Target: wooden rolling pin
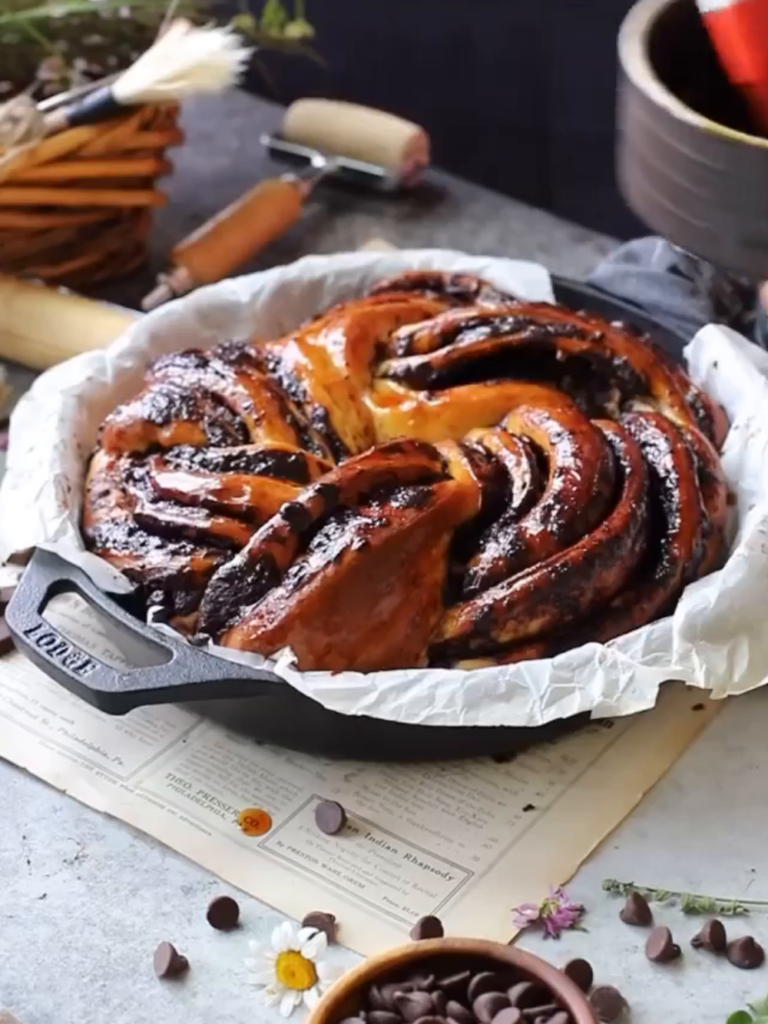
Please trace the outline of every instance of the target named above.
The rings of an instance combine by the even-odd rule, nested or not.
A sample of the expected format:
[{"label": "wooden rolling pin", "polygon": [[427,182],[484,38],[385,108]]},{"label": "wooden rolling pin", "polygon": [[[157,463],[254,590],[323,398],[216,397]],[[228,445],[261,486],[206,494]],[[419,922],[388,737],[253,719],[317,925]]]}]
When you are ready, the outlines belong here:
[{"label": "wooden rolling pin", "polygon": [[291,174],[261,182],[174,247],[170,255],[170,270],[159,276],[157,286],[143,299],[142,308],[148,311],[199,286],[225,279],[299,220],[306,199],[325,176],[343,178],[353,164],[355,181],[373,189],[415,184],[429,163],[430,151],[429,135],[419,126],[388,113],[349,103],[320,99],[302,99],[288,107],[278,135],[266,141],[270,152],[294,148],[293,156],[307,162],[311,171],[301,177]]},{"label": "wooden rolling pin", "polygon": [[416,124],[384,111],[342,101],[319,98],[305,98],[296,101],[287,108],[279,132],[279,138],[287,142],[293,142],[324,153],[361,161],[387,169],[398,183],[408,186],[416,183],[430,163],[430,139],[424,129]]},{"label": "wooden rolling pin", "polygon": [[231,272],[272,241],[286,232],[300,217],[305,200],[318,178],[298,178],[292,174],[261,182],[174,247],[171,254],[172,270],[159,277],[157,286],[142,300],[142,308],[148,311],[199,286],[216,282],[229,276]]},{"label": "wooden rolling pin", "polygon": [[[0,275],[0,359],[15,362],[38,371],[42,371],[78,354],[108,345],[140,314],[132,310],[91,300],[67,291]],[[393,246],[379,238],[362,245],[361,250],[393,250]]]},{"label": "wooden rolling pin", "polygon": [[101,303],[65,291],[0,275],[0,359],[12,361],[40,372],[80,353],[107,346],[140,314],[121,307]]}]

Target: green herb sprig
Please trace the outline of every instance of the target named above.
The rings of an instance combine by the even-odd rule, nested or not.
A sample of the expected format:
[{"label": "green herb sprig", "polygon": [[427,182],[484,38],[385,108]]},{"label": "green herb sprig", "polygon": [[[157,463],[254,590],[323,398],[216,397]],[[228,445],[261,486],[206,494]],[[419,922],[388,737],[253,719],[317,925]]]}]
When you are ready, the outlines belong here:
[{"label": "green herb sprig", "polygon": [[754,1003],[748,1004],[748,1009],[740,1009],[731,1014],[727,1019],[726,1024],[768,1024],[768,995],[765,998]]},{"label": "green herb sprig", "polygon": [[[103,18],[116,16],[123,20],[129,17],[155,28],[161,24],[168,10],[168,0],[56,0],[40,3],[35,0],[6,0],[0,13],[0,27],[14,26],[25,30],[31,25],[42,23],[52,27],[55,35],[55,23],[65,18],[80,15]],[[304,0],[295,0],[291,11],[283,0],[265,0],[260,16],[251,13],[246,0],[239,0],[239,13],[233,21],[237,28],[248,29],[257,42],[267,45],[283,41],[294,42],[312,38],[314,31],[306,16]],[[176,14],[202,19],[215,17],[216,0],[183,0],[175,8]]]},{"label": "green herb sprig", "polygon": [[[4,57],[0,69],[0,102],[10,93],[35,85],[35,98],[40,98],[126,68],[150,45],[167,14],[170,0],[0,0],[0,49]],[[230,26],[255,48],[254,67],[267,76],[257,51],[276,50],[322,63],[322,59],[310,44],[315,32],[307,18],[304,0],[263,0],[261,7],[238,0],[236,14],[220,18],[220,0],[178,0],[173,12],[196,23],[220,22]]]},{"label": "green herb sprig", "polygon": [[699,914],[732,917],[748,915],[751,907],[768,907],[768,900],[734,899],[708,896],[709,895],[644,886],[631,882],[625,882],[614,879],[605,879],[602,886],[604,891],[616,895],[626,896],[633,892],[638,893],[650,902],[669,903],[677,903],[684,914],[691,915]]}]

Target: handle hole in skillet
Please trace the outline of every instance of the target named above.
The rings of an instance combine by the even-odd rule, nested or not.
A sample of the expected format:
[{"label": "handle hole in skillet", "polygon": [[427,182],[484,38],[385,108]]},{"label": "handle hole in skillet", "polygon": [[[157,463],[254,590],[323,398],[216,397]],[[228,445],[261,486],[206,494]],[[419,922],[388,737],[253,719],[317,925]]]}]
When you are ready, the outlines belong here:
[{"label": "handle hole in skillet", "polygon": [[61,590],[51,597],[42,612],[42,618],[79,648],[95,657],[113,669],[123,671],[158,666],[169,662],[173,654],[160,644],[151,643],[144,637],[138,638],[132,635],[127,628],[105,616],[76,590]]}]

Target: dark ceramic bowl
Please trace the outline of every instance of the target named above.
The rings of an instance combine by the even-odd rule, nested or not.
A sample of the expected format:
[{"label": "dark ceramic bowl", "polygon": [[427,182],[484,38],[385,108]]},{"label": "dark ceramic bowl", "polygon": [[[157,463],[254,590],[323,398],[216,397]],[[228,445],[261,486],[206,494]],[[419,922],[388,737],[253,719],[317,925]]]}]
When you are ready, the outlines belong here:
[{"label": "dark ceramic bowl", "polygon": [[630,207],[654,231],[689,252],[727,270],[758,280],[768,279],[768,139],[754,133],[747,105],[723,75],[693,0],[640,0],[626,16],[619,35],[618,153],[617,166],[620,187]]},{"label": "dark ceramic bowl", "polygon": [[340,979],[326,994],[310,1015],[307,1024],[339,1024],[347,1018],[355,1016],[363,1004],[364,994],[372,984],[380,984],[390,980],[398,980],[417,968],[428,967],[430,971],[438,967],[446,974],[455,973],[467,966],[487,970],[513,970],[526,980],[540,983],[551,992],[561,1008],[568,1011],[573,1024],[597,1024],[596,1016],[583,992],[559,970],[533,954],[494,942],[475,939],[444,938],[424,941],[394,949],[368,959]]}]

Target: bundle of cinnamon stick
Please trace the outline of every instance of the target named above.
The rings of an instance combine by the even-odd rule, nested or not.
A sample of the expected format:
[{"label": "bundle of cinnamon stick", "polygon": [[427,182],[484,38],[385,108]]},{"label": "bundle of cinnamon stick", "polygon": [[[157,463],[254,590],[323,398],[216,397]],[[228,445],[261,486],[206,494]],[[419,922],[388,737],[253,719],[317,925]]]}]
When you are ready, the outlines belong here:
[{"label": "bundle of cinnamon stick", "polygon": [[123,117],[96,125],[74,128],[7,152],[0,149],[0,272],[38,278],[75,287],[89,286],[127,272],[143,263],[152,210],[166,202],[157,181],[173,169],[165,154],[166,149],[183,141],[175,107],[144,106],[132,110]]}]

